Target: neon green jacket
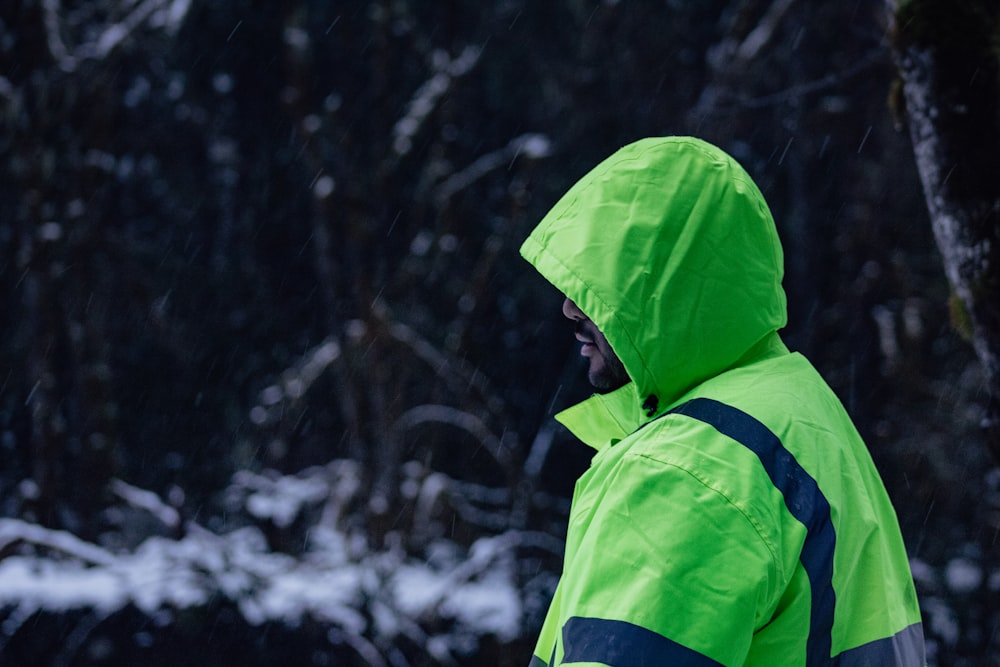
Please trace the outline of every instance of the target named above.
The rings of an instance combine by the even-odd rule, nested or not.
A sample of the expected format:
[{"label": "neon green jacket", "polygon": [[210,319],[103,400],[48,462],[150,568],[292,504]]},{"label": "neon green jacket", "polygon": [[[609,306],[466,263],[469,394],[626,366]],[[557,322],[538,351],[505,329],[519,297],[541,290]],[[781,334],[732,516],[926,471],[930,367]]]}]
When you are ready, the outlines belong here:
[{"label": "neon green jacket", "polygon": [[838,399],[804,357],[788,351],[776,333],[786,322],[782,251],[768,206],[746,172],[724,152],[700,140],[674,137],[642,140],[616,152],[573,186],[525,241],[521,254],[594,321],[620,359],[633,382],[611,393],[592,397],[556,417],[597,451],[588,471],[577,481],[569,523],[563,573],[536,647],[532,665],[750,665],[772,667],[889,665],[918,667],[925,664],[920,613],[896,516],[867,450]]}]

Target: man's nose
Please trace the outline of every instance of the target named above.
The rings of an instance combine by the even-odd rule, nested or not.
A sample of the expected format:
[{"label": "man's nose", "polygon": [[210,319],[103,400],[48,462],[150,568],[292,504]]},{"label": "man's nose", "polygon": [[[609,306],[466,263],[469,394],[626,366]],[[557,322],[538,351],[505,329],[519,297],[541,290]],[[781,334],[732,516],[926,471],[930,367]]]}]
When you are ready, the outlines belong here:
[{"label": "man's nose", "polygon": [[587,319],[586,316],[572,300],[566,297],[562,306],[562,312],[565,317],[571,320],[577,321]]}]

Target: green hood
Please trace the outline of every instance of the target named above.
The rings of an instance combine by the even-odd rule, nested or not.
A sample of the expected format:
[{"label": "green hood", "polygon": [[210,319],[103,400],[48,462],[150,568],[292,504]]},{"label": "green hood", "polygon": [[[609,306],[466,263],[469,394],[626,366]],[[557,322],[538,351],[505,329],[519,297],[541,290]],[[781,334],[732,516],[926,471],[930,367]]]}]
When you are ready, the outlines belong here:
[{"label": "green hood", "polygon": [[576,183],[554,206],[521,247],[521,254],[552,284],[580,307],[605,335],[633,381],[635,397],[650,415],[666,408],[694,386],[738,364],[753,348],[786,324],[786,301],[781,285],[783,257],[772,216],[757,186],[733,158],[706,142],[691,137],[645,138],[616,152]]}]

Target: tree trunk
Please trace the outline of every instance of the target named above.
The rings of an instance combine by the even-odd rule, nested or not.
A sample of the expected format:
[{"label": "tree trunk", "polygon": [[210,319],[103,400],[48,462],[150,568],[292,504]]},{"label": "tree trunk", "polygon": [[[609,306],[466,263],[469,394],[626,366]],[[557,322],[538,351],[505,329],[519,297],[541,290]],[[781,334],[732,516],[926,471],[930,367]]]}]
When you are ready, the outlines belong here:
[{"label": "tree trunk", "polygon": [[993,456],[1000,461],[1000,176],[1000,105],[1000,65],[991,44],[998,33],[998,12],[993,0],[957,3],[946,0],[892,0],[895,12],[894,51],[901,79],[902,100],[933,229],[953,295],[954,326],[970,339],[985,373],[988,402],[985,424]]}]

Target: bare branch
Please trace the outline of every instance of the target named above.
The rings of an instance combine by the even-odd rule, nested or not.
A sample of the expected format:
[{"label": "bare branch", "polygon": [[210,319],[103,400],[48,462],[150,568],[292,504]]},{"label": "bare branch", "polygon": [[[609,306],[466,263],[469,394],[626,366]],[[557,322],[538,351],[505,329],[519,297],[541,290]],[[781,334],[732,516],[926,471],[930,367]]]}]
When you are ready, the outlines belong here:
[{"label": "bare branch", "polygon": [[[410,327],[397,321],[387,323],[387,330],[394,339],[406,345],[443,380],[451,391],[459,395],[467,395],[470,389],[475,389],[483,398],[485,407],[495,413],[503,409],[502,401],[492,388],[488,379],[480,371],[469,368],[468,364],[442,352]],[[375,315],[386,321],[387,314],[380,309],[375,309]]]},{"label": "bare branch", "polygon": [[[692,117],[701,118],[705,116],[732,113],[749,108],[760,108],[795,99],[804,95],[835,86],[870,68],[884,56],[885,48],[878,48],[867,54],[850,68],[758,98],[740,98],[736,92],[749,67],[763,56],[766,50],[773,45],[783,21],[795,4],[795,0],[773,0],[752,29],[743,36],[736,27],[731,27],[729,33],[709,50],[707,59],[710,67],[708,82],[691,112]],[[733,24],[741,23],[752,8],[752,3],[738,14]]]},{"label": "bare branch", "polygon": [[765,95],[756,97],[736,97],[725,105],[718,104],[721,95],[703,95],[693,113],[703,115],[725,115],[747,110],[769,107],[788,102],[807,95],[841,86],[847,82],[879,65],[886,56],[884,48],[880,47],[870,51],[848,68]]},{"label": "bare branch", "polygon": [[466,431],[476,438],[493,457],[506,469],[511,463],[511,454],[505,445],[488,428],[480,418],[470,413],[445,405],[426,404],[414,407],[403,413],[396,423],[396,428],[400,431],[404,431],[425,423],[438,423],[447,424]]}]

